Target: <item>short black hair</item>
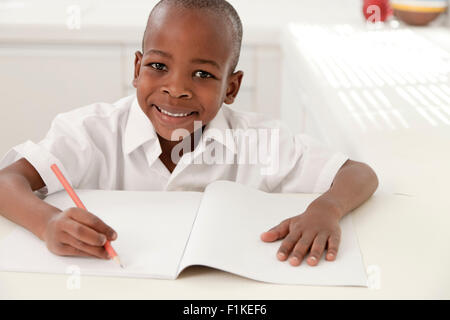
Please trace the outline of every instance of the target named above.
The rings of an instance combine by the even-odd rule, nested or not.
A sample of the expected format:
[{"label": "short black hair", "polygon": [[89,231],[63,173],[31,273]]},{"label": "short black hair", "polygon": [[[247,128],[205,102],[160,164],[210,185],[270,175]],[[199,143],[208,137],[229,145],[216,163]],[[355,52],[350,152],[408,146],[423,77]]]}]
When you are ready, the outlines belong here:
[{"label": "short black hair", "polygon": [[160,0],[150,12],[147,24],[142,41],[142,51],[144,51],[144,42],[149,21],[154,11],[161,6],[166,4],[180,6],[187,9],[202,9],[209,10],[223,18],[228,19],[232,27],[232,51],[233,57],[232,61],[231,72],[234,72],[237,66],[239,59],[241,49],[243,33],[243,28],[241,20],[237,12],[231,4],[225,0]]}]

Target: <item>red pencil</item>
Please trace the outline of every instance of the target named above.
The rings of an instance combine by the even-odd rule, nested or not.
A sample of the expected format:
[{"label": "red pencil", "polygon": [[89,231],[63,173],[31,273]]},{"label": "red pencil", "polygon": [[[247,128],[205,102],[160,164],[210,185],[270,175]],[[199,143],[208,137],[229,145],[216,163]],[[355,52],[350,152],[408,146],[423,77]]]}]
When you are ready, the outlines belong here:
[{"label": "red pencil", "polygon": [[[87,210],[77,195],[56,164],[52,164],[51,167],[52,171],[54,172],[58,179],[61,183],[78,208],[83,208],[81,209]],[[120,261],[119,257],[111,245],[109,241],[106,241],[105,245],[104,246],[110,257],[112,259],[115,261],[123,268],[123,266]]]}]

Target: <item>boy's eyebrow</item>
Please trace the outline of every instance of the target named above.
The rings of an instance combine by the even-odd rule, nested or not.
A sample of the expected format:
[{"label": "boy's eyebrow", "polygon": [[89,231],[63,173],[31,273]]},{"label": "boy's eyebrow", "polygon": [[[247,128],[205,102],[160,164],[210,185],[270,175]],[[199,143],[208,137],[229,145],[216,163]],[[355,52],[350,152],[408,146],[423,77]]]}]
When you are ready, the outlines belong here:
[{"label": "boy's eyebrow", "polygon": [[[212,60],[197,58],[191,60],[192,63],[201,64],[209,64],[220,70],[221,69],[219,64],[216,61]],[[155,49],[151,49],[147,51],[146,50],[145,55],[154,54],[155,54],[165,57],[172,59],[172,55],[166,52],[159,50]]]},{"label": "boy's eyebrow", "polygon": [[172,54],[171,56],[170,54],[160,50],[155,49],[151,49],[144,53],[146,54],[143,55],[151,54],[155,54],[163,56],[168,58],[172,58]]},{"label": "boy's eyebrow", "polygon": [[220,70],[221,69],[219,64],[216,62],[212,60],[202,59],[199,58],[191,60],[192,63],[203,64],[209,64]]}]

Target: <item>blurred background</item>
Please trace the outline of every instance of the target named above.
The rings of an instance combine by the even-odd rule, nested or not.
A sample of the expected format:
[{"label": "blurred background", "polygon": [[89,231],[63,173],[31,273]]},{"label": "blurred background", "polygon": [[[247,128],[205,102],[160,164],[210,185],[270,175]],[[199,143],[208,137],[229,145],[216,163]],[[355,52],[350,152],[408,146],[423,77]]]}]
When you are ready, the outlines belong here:
[{"label": "blurred background", "polygon": [[[381,172],[385,186],[394,192],[412,193],[421,190],[408,174],[412,170],[431,183],[442,176],[442,168],[447,175],[450,155],[441,151],[450,147],[449,127],[450,123],[450,23],[447,0],[393,0],[230,0],[240,14],[244,27],[244,39],[239,68],[245,72],[243,85],[233,108],[265,113],[284,121],[296,132],[308,133],[332,147],[346,152],[353,158],[370,163]],[[133,92],[134,51],[140,50],[142,36],[149,12],[158,1],[152,0],[28,0],[0,0],[0,154],[4,155],[10,148],[29,139],[37,142],[43,138],[56,114],[96,102],[112,102]],[[429,173],[431,168],[440,168],[434,175]],[[428,156],[440,151],[439,156]]]}]

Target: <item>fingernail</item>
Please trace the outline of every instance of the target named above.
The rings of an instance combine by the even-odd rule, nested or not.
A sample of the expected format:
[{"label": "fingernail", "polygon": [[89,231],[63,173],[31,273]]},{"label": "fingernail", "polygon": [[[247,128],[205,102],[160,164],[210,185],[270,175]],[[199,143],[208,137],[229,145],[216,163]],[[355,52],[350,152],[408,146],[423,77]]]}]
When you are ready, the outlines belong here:
[{"label": "fingernail", "polygon": [[313,256],[311,256],[310,258],[309,256],[309,260],[311,263],[315,263],[317,260],[317,258]]},{"label": "fingernail", "polygon": [[100,236],[102,243],[103,246],[105,244],[107,240],[106,236],[102,235],[101,234],[101,238]]},{"label": "fingernail", "polygon": [[330,253],[328,254],[327,255],[328,260],[329,259],[333,259],[334,258],[334,254]]},{"label": "fingernail", "polygon": [[290,263],[293,265],[297,265],[301,262],[300,261],[297,257],[294,257],[290,258]]},{"label": "fingernail", "polygon": [[117,233],[115,232],[113,232],[112,237],[111,236],[112,240],[115,240],[117,237]]},{"label": "fingernail", "polygon": [[282,252],[278,252],[277,256],[278,256],[279,259],[285,259],[286,255]]}]

